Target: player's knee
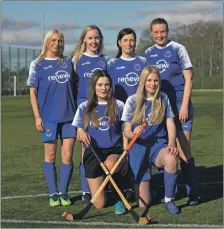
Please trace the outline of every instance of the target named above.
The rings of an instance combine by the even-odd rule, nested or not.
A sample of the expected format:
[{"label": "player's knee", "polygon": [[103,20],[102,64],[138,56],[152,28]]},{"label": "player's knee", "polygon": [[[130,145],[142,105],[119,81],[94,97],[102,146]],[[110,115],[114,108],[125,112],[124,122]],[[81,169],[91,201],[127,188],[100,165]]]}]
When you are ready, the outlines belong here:
[{"label": "player's knee", "polygon": [[164,161],[165,167],[169,169],[169,172],[175,173],[177,170],[177,157],[173,155],[169,154],[168,153],[164,159]]}]

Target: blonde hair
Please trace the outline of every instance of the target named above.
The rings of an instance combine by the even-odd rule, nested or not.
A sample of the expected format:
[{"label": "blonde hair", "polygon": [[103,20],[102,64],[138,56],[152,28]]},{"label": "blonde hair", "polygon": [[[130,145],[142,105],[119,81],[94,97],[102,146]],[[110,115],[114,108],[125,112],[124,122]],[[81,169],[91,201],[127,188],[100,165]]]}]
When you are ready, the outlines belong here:
[{"label": "blonde hair", "polygon": [[59,56],[59,63],[63,62],[64,56],[63,57],[64,45],[64,37],[63,33],[62,33],[59,31],[55,29],[51,29],[53,30],[50,30],[46,33],[43,43],[40,55],[37,57],[37,61],[36,64],[40,63],[46,56],[48,48],[47,47],[48,42],[51,37],[55,34],[59,34],[62,38],[62,47],[61,49],[58,58]]},{"label": "blonde hair", "polygon": [[88,124],[91,120],[94,128],[98,128],[99,126],[99,119],[98,114],[96,110],[97,104],[98,99],[96,93],[96,85],[100,77],[107,77],[109,81],[110,85],[110,88],[108,92],[106,109],[103,118],[104,120],[105,116],[110,117],[110,125],[117,120],[118,110],[118,108],[116,100],[113,95],[112,79],[111,78],[106,71],[102,70],[95,70],[93,73],[91,81],[89,88],[88,96],[88,100],[85,112],[84,117],[83,125],[85,130],[88,128]]},{"label": "blonde hair", "polygon": [[98,50],[99,55],[100,54],[102,53],[104,48],[103,43],[103,36],[101,30],[95,25],[87,25],[83,30],[76,46],[74,51],[72,53],[72,58],[75,57],[74,62],[74,69],[76,73],[76,66],[83,53],[86,51],[86,45],[84,41],[86,35],[88,31],[93,30],[97,30],[100,36],[100,42]]},{"label": "blonde hair", "polygon": [[145,100],[146,94],[145,85],[148,75],[155,72],[159,79],[159,85],[154,95],[153,96],[151,113],[150,117],[148,121],[149,125],[151,123],[158,125],[163,121],[165,113],[164,105],[161,98],[160,93],[160,88],[161,82],[160,75],[158,71],[155,67],[151,66],[146,66],[141,73],[139,79],[140,77],[138,88],[136,92],[136,103],[132,121],[135,123],[142,124],[145,120],[145,113],[146,109],[145,104]]}]

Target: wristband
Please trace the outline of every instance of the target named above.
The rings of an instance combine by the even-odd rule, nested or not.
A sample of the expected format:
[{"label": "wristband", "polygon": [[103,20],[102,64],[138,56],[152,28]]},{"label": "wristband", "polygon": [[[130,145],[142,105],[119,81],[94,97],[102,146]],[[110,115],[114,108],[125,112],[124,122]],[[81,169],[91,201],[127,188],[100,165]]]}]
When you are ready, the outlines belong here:
[{"label": "wristband", "polygon": [[36,116],[35,119],[39,117],[41,118],[41,116]]}]

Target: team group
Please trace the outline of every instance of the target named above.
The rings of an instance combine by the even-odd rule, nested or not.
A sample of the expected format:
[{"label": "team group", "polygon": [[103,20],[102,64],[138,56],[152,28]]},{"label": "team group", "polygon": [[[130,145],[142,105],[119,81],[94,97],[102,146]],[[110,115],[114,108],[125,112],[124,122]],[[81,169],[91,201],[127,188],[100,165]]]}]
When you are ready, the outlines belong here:
[{"label": "team group", "polygon": [[[151,23],[150,29],[155,44],[147,49],[144,57],[136,55],[135,51],[137,38],[134,30],[130,28],[124,28],[117,34],[117,54],[115,58],[109,59],[103,52],[103,36],[100,29],[95,25],[88,25],[83,30],[71,57],[63,56],[64,44],[64,35],[56,29],[47,32],[40,55],[31,62],[27,84],[30,88],[30,99],[35,119],[36,130],[40,131],[44,148],[44,158],[43,169],[50,196],[49,203],[52,207],[61,205],[67,206],[72,204],[67,194],[73,171],[73,149],[75,141],[81,141],[82,160],[79,167],[82,190],[84,200],[89,200],[97,191],[104,180],[105,174],[92,151],[93,148],[102,162],[103,161],[108,170],[111,170],[135,134],[139,136],[124,159],[117,168],[113,176],[120,189],[123,190],[128,187],[135,187],[139,207],[148,207],[152,200],[150,192],[151,166],[156,167],[159,171],[164,173],[164,184],[165,188],[164,201],[165,209],[172,214],[178,214],[180,210],[174,201],[176,192],[177,166],[179,159],[183,176],[185,180],[189,206],[198,205],[198,192],[194,158],[192,157],[190,144],[193,121],[193,108],[191,100],[192,80],[192,64],[186,49],[183,45],[168,39],[169,28],[166,20],[162,18],[156,18]],[[61,161],[59,187],[57,185],[57,176],[55,163],[58,135],[61,140]],[[104,189],[94,203],[96,208],[103,208],[106,204],[108,198]],[[126,210],[124,204],[115,193],[115,214],[124,214]],[[142,123],[148,123],[144,129]]]}]

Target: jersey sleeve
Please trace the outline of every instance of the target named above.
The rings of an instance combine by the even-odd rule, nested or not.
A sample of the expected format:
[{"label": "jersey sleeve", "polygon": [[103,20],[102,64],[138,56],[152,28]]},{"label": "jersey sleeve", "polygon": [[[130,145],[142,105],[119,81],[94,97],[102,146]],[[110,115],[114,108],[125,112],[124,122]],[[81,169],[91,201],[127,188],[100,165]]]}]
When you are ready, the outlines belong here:
[{"label": "jersey sleeve", "polygon": [[173,118],[175,117],[170,103],[169,99],[167,95],[164,96],[164,100],[165,104],[164,102],[165,106],[165,117],[166,119]]},{"label": "jersey sleeve", "polygon": [[74,118],[72,124],[74,126],[78,128],[83,128],[83,120],[86,106],[87,102],[84,102],[79,105]]},{"label": "jersey sleeve", "polygon": [[180,45],[177,52],[178,58],[179,56],[180,66],[182,71],[189,68],[192,68],[192,64],[190,58],[186,49],[182,44],[181,47]]},{"label": "jersey sleeve", "polygon": [[121,120],[125,122],[132,122],[133,116],[135,105],[135,96],[134,98],[135,94],[134,96],[130,96],[126,101],[126,103],[125,103],[123,112]]},{"label": "jersey sleeve", "polygon": [[30,65],[28,78],[27,82],[27,86],[37,88],[39,84],[39,80],[37,76],[35,68],[36,68],[36,62],[37,61],[33,60]]}]

